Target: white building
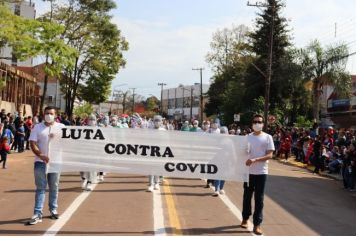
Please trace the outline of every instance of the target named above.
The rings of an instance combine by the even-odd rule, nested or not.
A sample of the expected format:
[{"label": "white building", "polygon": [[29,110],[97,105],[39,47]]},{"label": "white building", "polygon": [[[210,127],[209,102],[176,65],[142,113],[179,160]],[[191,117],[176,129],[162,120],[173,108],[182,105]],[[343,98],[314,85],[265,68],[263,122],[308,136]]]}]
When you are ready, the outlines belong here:
[{"label": "white building", "polygon": [[[173,118],[177,120],[181,119],[185,120],[194,118],[195,119],[200,119],[200,102],[201,88],[200,83],[196,83],[193,85],[185,86],[181,85],[175,88],[164,89],[162,93],[162,111],[167,114],[171,118]],[[207,100],[207,96],[205,95],[210,87],[207,83],[202,85],[203,102],[202,107],[203,105],[203,111]],[[203,120],[205,116],[203,113]]]},{"label": "white building", "polygon": [[[22,1],[24,2],[16,3],[10,3],[10,8],[14,13],[16,15],[24,17],[30,19],[35,19],[36,13],[35,8],[35,4],[31,1]],[[6,59],[0,59],[0,61],[1,61],[9,65],[18,66],[24,66],[31,67],[33,64],[33,59],[31,58],[24,61],[18,61],[16,57],[12,54],[12,49],[13,48],[5,46],[7,47],[0,48],[0,58],[8,58]]]}]

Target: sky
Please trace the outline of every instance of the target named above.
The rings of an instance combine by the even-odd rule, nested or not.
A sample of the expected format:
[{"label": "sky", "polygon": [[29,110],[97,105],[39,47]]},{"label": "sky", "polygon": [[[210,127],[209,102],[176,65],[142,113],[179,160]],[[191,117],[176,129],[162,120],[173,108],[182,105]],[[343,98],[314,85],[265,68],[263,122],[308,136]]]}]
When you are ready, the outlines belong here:
[{"label": "sky", "polygon": [[[149,98],[150,94],[160,97],[160,87],[157,83],[166,83],[165,88],[173,88],[180,84],[189,85],[200,82],[199,72],[191,69],[203,66],[203,83],[208,83],[213,74],[205,59],[207,54],[210,50],[210,43],[214,32],[225,27],[230,28],[234,25],[243,24],[253,28],[256,15],[261,9],[247,5],[248,0],[116,0],[117,8],[111,12],[114,21],[118,26],[122,34],[129,43],[129,50],[123,54],[127,62],[125,68],[121,69],[112,84],[113,89],[127,90],[131,88],[136,88],[135,92]],[[284,0],[286,6],[281,14],[288,19],[292,43],[297,47],[304,47],[314,39],[319,39],[323,45],[334,44],[341,41],[348,44],[350,52],[356,52],[356,1],[344,0]],[[41,0],[35,0],[37,13],[39,15],[48,10],[48,6]],[[347,69],[352,74],[356,74],[356,55],[349,58]],[[255,3],[255,0],[250,0],[250,3]],[[65,0],[56,0],[60,2]]]}]

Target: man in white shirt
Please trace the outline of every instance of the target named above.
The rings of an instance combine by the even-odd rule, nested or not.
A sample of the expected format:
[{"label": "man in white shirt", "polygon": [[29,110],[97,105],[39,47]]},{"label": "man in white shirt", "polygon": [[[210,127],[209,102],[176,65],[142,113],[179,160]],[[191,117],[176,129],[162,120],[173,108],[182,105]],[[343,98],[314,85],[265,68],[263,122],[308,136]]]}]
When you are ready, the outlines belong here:
[{"label": "man in white shirt", "polygon": [[272,156],[274,149],[274,145],[272,136],[262,131],[263,127],[264,120],[262,115],[254,115],[252,123],[253,132],[248,136],[249,154],[249,158],[246,162],[246,165],[249,166],[249,182],[244,182],[243,208],[242,215],[243,220],[241,224],[242,228],[248,228],[248,220],[252,212],[251,207],[251,201],[253,192],[255,197],[255,210],[253,216],[253,222],[254,226],[253,231],[256,235],[262,235],[261,225],[263,218],[263,208],[264,192],[268,171],[268,160],[272,158]]},{"label": "man in white shirt", "polygon": [[54,134],[58,132],[65,127],[63,124],[55,122],[56,108],[52,107],[46,107],[44,111],[44,121],[36,125],[31,132],[30,138],[29,139],[32,152],[35,154],[34,167],[34,173],[36,189],[35,200],[34,213],[30,220],[26,224],[34,225],[42,221],[42,211],[45,200],[45,193],[48,183],[49,191],[49,205],[50,217],[53,219],[58,219],[58,214],[57,210],[58,206],[57,202],[58,196],[58,190],[60,173],[47,173],[48,163],[50,163],[50,158],[48,155],[49,144],[49,140]]}]

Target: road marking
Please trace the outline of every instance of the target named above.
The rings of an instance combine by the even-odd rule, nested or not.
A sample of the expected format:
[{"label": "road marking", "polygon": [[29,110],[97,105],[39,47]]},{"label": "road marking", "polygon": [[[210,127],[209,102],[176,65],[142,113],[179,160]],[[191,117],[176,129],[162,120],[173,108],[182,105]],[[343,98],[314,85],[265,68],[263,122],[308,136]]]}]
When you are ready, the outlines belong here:
[{"label": "road marking", "polygon": [[166,179],[165,179],[163,187],[165,195],[165,199],[166,199],[168,213],[169,217],[170,227],[171,227],[173,231],[172,231],[171,235],[183,235],[181,228],[181,224],[178,216],[176,208],[175,203],[171,189],[169,186],[169,181]]},{"label": "road marking", "polygon": [[162,198],[160,190],[154,190],[153,195],[153,209],[154,225],[154,229],[155,235],[165,236],[166,234],[164,222],[164,217],[162,199],[160,198]]},{"label": "road marking", "polygon": [[[242,222],[242,214],[241,209],[240,211],[234,203],[233,205],[233,203],[226,194],[222,194],[224,195],[219,194],[219,197],[223,202],[230,210],[235,217],[241,222]],[[253,233],[253,223],[249,220],[248,222],[248,226],[247,230],[252,234],[250,235],[256,236],[258,236]],[[215,191],[215,189],[213,186],[209,187]]]},{"label": "road marking", "polygon": [[[68,221],[74,213],[85,200],[90,194],[93,191],[84,191],[79,195],[65,211],[60,217],[46,232],[43,236],[55,236]],[[97,184],[92,184],[93,188],[93,190],[96,188]]]}]

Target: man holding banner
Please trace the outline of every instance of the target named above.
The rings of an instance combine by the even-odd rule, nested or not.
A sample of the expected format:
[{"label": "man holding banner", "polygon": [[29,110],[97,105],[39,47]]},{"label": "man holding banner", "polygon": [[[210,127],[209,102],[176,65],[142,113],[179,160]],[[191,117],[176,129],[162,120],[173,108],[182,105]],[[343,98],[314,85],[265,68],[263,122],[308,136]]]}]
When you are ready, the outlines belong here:
[{"label": "man holding banner", "polygon": [[251,199],[254,192],[255,204],[255,210],[253,216],[253,222],[254,226],[253,231],[256,235],[262,235],[262,231],[260,226],[262,222],[263,218],[263,208],[264,192],[268,171],[268,160],[272,158],[272,156],[274,149],[274,145],[272,136],[262,131],[263,127],[263,116],[259,115],[254,115],[252,123],[253,132],[248,137],[248,146],[249,158],[246,162],[246,165],[249,166],[249,182],[244,182],[243,209],[242,214],[243,220],[241,224],[241,228],[248,228],[248,219],[251,214]]},{"label": "man holding banner", "polygon": [[46,107],[44,111],[45,118],[43,122],[36,125],[32,131],[29,139],[30,143],[31,149],[35,155],[34,170],[35,183],[36,187],[35,199],[34,214],[31,219],[26,223],[30,225],[34,225],[42,221],[42,211],[45,200],[45,193],[48,183],[49,191],[49,205],[50,215],[52,219],[58,219],[57,207],[59,179],[60,175],[59,173],[47,173],[48,168],[48,164],[50,160],[48,153],[49,149],[49,140],[53,135],[54,131],[59,130],[65,127],[63,124],[55,122],[56,109],[53,107]]}]

